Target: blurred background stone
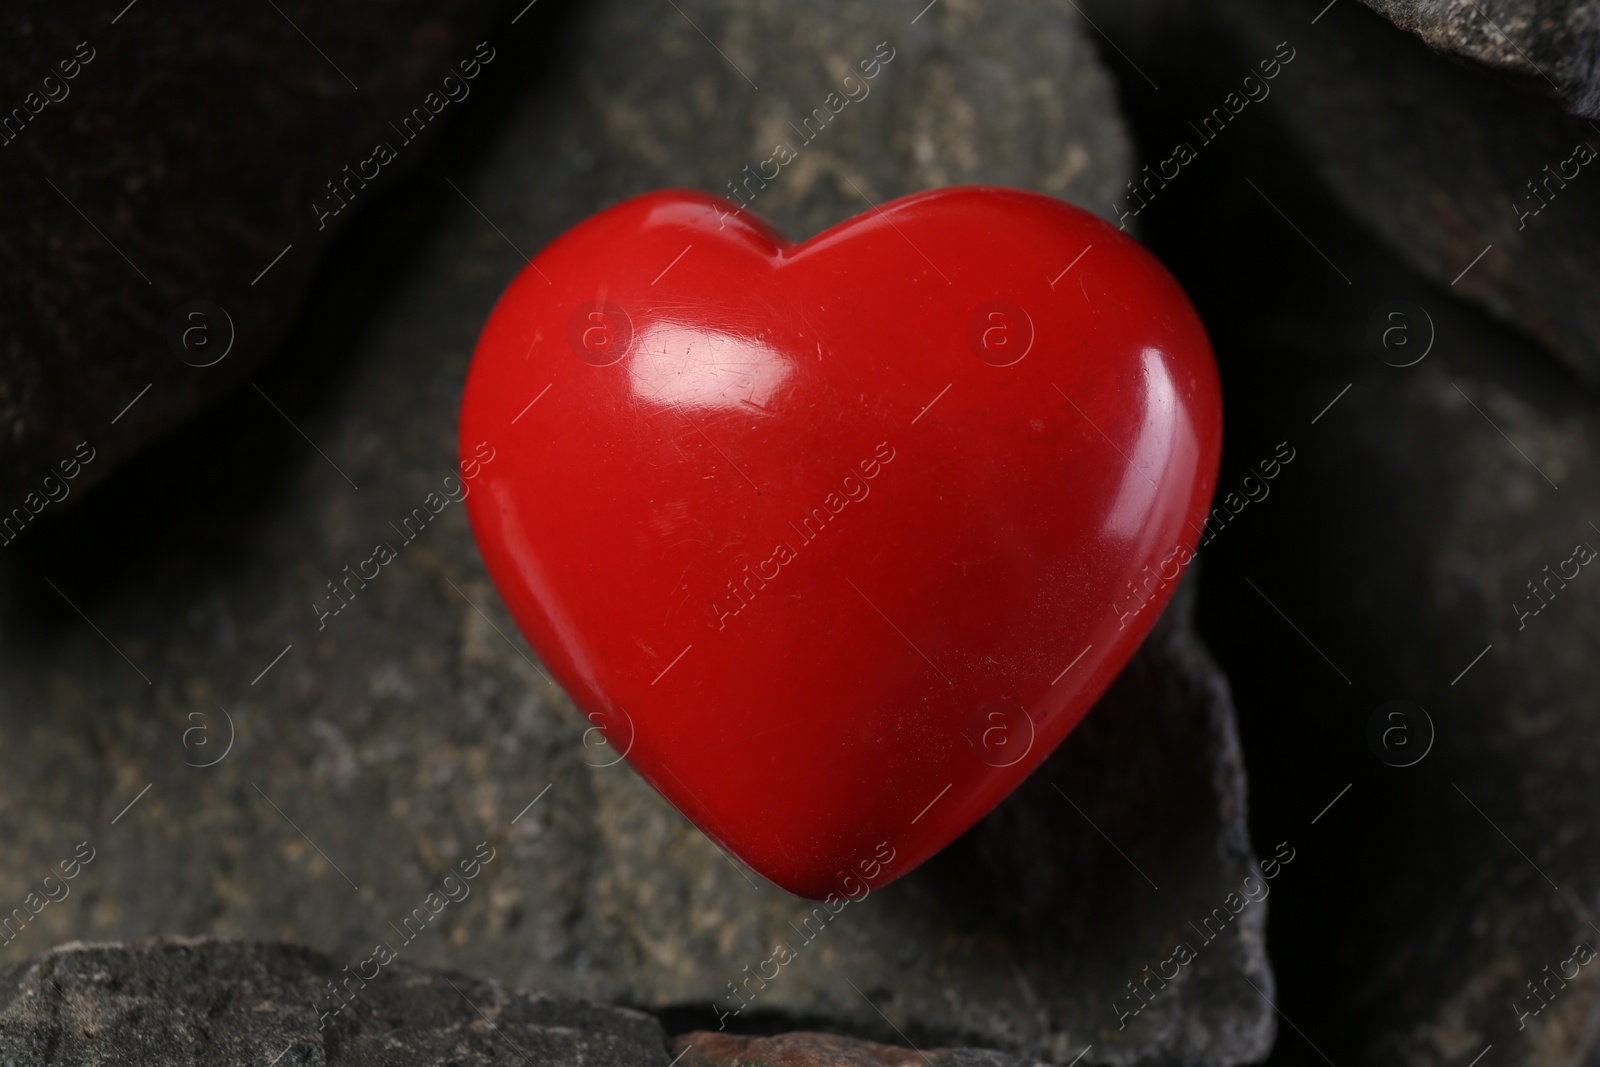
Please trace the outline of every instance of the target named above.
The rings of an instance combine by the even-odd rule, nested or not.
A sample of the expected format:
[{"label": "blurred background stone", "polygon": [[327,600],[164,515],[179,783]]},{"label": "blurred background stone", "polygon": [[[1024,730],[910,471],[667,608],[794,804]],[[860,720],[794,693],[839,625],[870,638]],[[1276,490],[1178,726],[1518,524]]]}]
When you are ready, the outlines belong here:
[{"label": "blurred background stone", "polygon": [[[1108,78],[1069,2],[985,12],[954,2],[906,12],[839,4],[793,13],[761,3],[692,3],[650,12],[618,2],[539,6],[488,32],[500,56],[417,173],[376,196],[323,268],[280,361],[89,497],[12,547],[0,571],[0,841],[0,895],[19,900],[82,840],[99,850],[65,901],[47,906],[3,951],[14,960],[70,937],[132,937],[178,932],[302,940],[346,963],[361,959],[483,842],[496,853],[466,900],[449,906],[405,951],[414,962],[462,967],[510,983],[659,1010],[673,1032],[717,1025],[712,1002],[810,908],[747,875],[601,748],[585,747],[585,721],[543,677],[486,582],[460,508],[450,507],[338,616],[317,623],[327,588],[453,469],[455,407],[476,330],[525,255],[604,204],[664,184],[720,190],[885,41],[895,53],[866,98],[850,104],[753,205],[799,238],[901,193],[945,182],[985,181],[1033,187],[1103,211],[1131,173],[1130,148]],[[744,1029],[833,1028],[880,1040],[987,1046],[1062,1062],[1232,1064],[1261,1057],[1275,1029],[1259,905],[1253,905],[1123,1029],[1117,1004],[1255,869],[1245,826],[1244,779],[1226,686],[1191,634],[1187,592],[1106,699],[1037,776],[935,862],[851,908],[737,1023]]]},{"label": "blurred background stone", "polygon": [[[1278,895],[1268,928],[1283,1020],[1270,1065],[1342,1063],[1587,1065],[1596,1062],[1600,1001],[1586,971],[1561,985],[1579,940],[1599,946],[1600,864],[1595,863],[1595,648],[1600,626],[1585,569],[1524,625],[1513,605],[1538,607],[1526,583],[1543,580],[1583,542],[1600,547],[1596,498],[1600,395],[1574,351],[1544,349],[1485,315],[1463,291],[1501,245],[1459,280],[1404,246],[1412,239],[1445,240],[1444,208],[1493,206],[1492,199],[1438,194],[1436,212],[1402,215],[1394,183],[1444,180],[1450,138],[1500,167],[1567,119],[1500,76],[1441,58],[1357,6],[1233,4],[1218,16],[1195,4],[1119,22],[1110,4],[1090,12],[1131,58],[1111,58],[1143,159],[1164,159],[1186,122],[1240,85],[1245,71],[1285,39],[1298,51],[1263,103],[1251,103],[1139,217],[1146,239],[1187,287],[1214,336],[1230,415],[1223,486],[1286,438],[1302,455],[1263,502],[1208,548],[1199,626],[1234,684],[1252,787],[1255,841],[1291,836],[1311,818],[1294,889]],[[1594,244],[1561,222],[1593,209],[1577,181],[1527,227],[1550,223],[1568,258],[1538,265],[1556,278],[1542,298],[1591,314]],[[1368,742],[1374,713],[1397,698],[1425,707],[1437,732],[1424,759],[1409,768],[1388,765]],[[1523,132],[1501,139],[1518,120],[1476,101],[1523,98]],[[1390,348],[1373,344],[1373,323],[1398,329]],[[1572,336],[1596,345],[1595,327],[1584,324]],[[1404,153],[1440,147],[1429,162]]]},{"label": "blurred background stone", "polygon": [[[1344,210],[1421,274],[1536,339],[1591,383],[1600,382],[1600,261],[1591,238],[1600,222],[1600,129],[1571,98],[1574,116],[1554,96],[1553,82],[1437,53],[1359,4],[1299,2],[1288,6],[1260,0],[1135,0],[1129,3],[1099,1],[1088,6],[1094,17],[1141,65],[1183,93],[1156,93],[1114,49],[1107,54],[1140,121],[1152,165],[1171,155],[1175,141],[1188,140],[1208,155],[1216,152],[1195,130],[1232,90],[1244,95],[1243,80],[1284,41],[1297,56],[1266,88],[1264,101],[1246,104],[1236,122],[1254,126],[1265,111]],[[1467,37],[1510,52],[1531,47],[1516,28],[1570,26],[1575,60],[1593,76],[1596,5],[1510,3],[1491,10],[1483,5],[1374,1],[1373,6],[1406,19],[1442,14]],[[1597,155],[1581,164],[1580,144]],[[1485,19],[1491,19],[1511,37],[1502,37]]]},{"label": "blurred background stone", "polygon": [[[5,61],[0,68],[0,181],[7,207],[0,231],[0,393],[0,507],[7,514],[86,439],[96,453],[69,488],[78,493],[109,476],[123,461],[244,381],[274,355],[345,211],[322,228],[312,202],[335,204],[324,183],[341,181],[384,140],[398,153],[367,189],[357,176],[353,196],[372,198],[416,163],[435,127],[471,102],[447,103],[412,147],[389,124],[405,120],[462,60],[470,60],[496,0],[373,0],[331,7],[297,0],[245,5],[124,3],[112,6],[73,1],[8,3],[0,14]],[[231,321],[232,349],[224,361],[204,372],[183,363],[167,339],[174,312],[197,300],[222,305]],[[206,319],[214,352],[231,327]]]},{"label": "blurred background stone", "polygon": [[[1600,681],[1591,652],[1600,636],[1600,615],[1579,581],[1520,629],[1514,604],[1539,605],[1527,589],[1584,543],[1600,546],[1593,528],[1599,410],[1594,393],[1528,343],[1451,300],[1448,293],[1398,267],[1359,233],[1342,238],[1318,226],[1318,244],[1356,283],[1332,298],[1325,286],[1261,286],[1254,322],[1224,326],[1225,381],[1280,403],[1251,405],[1235,424],[1236,440],[1264,445],[1346,392],[1306,436],[1304,483],[1288,486],[1270,524],[1244,528],[1209,561],[1208,626],[1224,663],[1255,665],[1247,679],[1236,669],[1255,788],[1269,798],[1255,832],[1272,836],[1287,799],[1313,810],[1348,781],[1352,791],[1325,819],[1305,893],[1284,898],[1271,933],[1288,1016],[1334,1061],[1430,1065],[1466,1062],[1491,1044],[1512,1063],[1575,1065],[1593,1062],[1600,1005],[1594,985],[1576,980],[1521,1026],[1516,1005],[1539,1008],[1526,983],[1544,981],[1581,939],[1592,942],[1600,869],[1595,859],[1594,708],[1587,695]],[[1366,349],[1364,335],[1372,314],[1398,297],[1423,309],[1438,333],[1432,353],[1414,368],[1386,367]],[[1381,705],[1398,698],[1427,708],[1438,734],[1415,767],[1386,767],[1369,747],[1368,724]],[[1294,232],[1276,234],[1248,189],[1219,212],[1222,227],[1255,231],[1249,262],[1313,255],[1308,272],[1327,271]],[[1332,206],[1306,191],[1278,203],[1293,219],[1313,219]],[[1321,1062],[1313,1049],[1288,1038],[1274,1063]],[[1257,582],[1304,635],[1287,625],[1244,580]],[[1413,315],[1407,327],[1420,342],[1427,326]],[[1245,271],[1245,259],[1203,267]],[[1281,359],[1291,329],[1297,359]]]}]

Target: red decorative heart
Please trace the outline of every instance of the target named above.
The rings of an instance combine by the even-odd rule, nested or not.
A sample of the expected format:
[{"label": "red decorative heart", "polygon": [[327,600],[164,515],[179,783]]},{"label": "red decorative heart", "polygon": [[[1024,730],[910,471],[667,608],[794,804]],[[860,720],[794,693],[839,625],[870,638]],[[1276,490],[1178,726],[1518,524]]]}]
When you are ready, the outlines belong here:
[{"label": "red decorative heart", "polygon": [[1204,523],[1220,457],[1221,411],[1215,368],[1203,327],[1175,281],[1149,254],[1104,221],[1043,195],[969,186],[902,197],[796,246],[723,200],[678,190],[640,196],[596,215],[555,240],[510,284],[483,331],[465,388],[460,439],[463,458],[492,454],[466,503],[489,574],[547,668],[639,773],[714,840],[782,888],[815,899],[882,884],[914,868],[989,811],[1060,743],[1131,656],[1171,593]]}]

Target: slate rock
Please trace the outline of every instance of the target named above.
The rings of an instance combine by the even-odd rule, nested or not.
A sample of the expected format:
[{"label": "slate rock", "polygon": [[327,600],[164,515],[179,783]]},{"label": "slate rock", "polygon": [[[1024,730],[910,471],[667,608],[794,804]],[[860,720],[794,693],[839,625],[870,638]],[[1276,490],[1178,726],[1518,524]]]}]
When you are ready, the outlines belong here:
[{"label": "slate rock", "polygon": [[[471,346],[494,300],[528,253],[608,202],[666,184],[722,190],[887,41],[895,56],[753,203],[798,238],[898,194],[951,180],[1016,183],[1102,207],[1128,176],[1128,146],[1110,83],[1066,2],[989,12],[944,2],[921,13],[835,4],[799,12],[764,3],[685,3],[656,12],[617,1],[562,8],[541,3],[492,44],[505,56],[421,172],[354,226],[314,288],[305,317],[256,393],[242,390],[0,561],[0,841],[0,900],[19,900],[84,840],[98,851],[62,902],[49,904],[1,951],[13,960],[54,941],[177,933],[297,940],[353,965],[382,939],[405,937],[405,959],[489,975],[505,983],[661,1011],[674,1030],[716,1028],[714,1007],[812,908],[743,872],[615,758],[531,658],[485,578],[460,507],[452,503],[413,537],[398,527],[455,466],[455,412]],[[1184,593],[1108,696],[1037,775],[936,861],[842,913],[732,1026],[842,1029],[870,1039],[991,1046],[1058,1062],[1235,1064],[1261,1057],[1273,1038],[1263,905],[1252,905],[1123,1028],[1129,988],[1257,871],[1245,826],[1245,782],[1226,684],[1193,637]],[[416,911],[479,853],[494,856],[432,920]],[[332,592],[380,540],[402,546],[377,579]]]},{"label": "slate rock", "polygon": [[[1353,382],[1349,395],[1318,426],[1324,436],[1307,453],[1307,492],[1291,502],[1272,530],[1238,544],[1252,571],[1292,575],[1296,620],[1354,679],[1354,698],[1307,697],[1303,679],[1262,678],[1277,700],[1302,700],[1312,728],[1277,752],[1281,766],[1355,783],[1329,843],[1325,878],[1305,903],[1313,929],[1295,938],[1300,951],[1341,939],[1348,945],[1341,971],[1350,993],[1322,992],[1322,1033],[1335,1018],[1357,1061],[1427,1066],[1469,1060],[1490,1045],[1509,1062],[1561,1067],[1592,1063],[1600,1048],[1600,998],[1585,966],[1543,985],[1582,941],[1600,950],[1600,850],[1596,849],[1595,646],[1600,640],[1600,608],[1588,583],[1595,568],[1574,566],[1578,579],[1530,591],[1584,543],[1600,550],[1592,504],[1600,487],[1600,407],[1594,393],[1532,345],[1415,277],[1347,256],[1340,262],[1368,287],[1361,318],[1396,296],[1426,309],[1438,334],[1433,352],[1415,367],[1394,368],[1319,347],[1300,382],[1306,411]],[[1431,715],[1434,748],[1414,767],[1390,768],[1374,758],[1365,729],[1380,707],[1393,699],[1411,700]],[[1359,318],[1346,312],[1323,316],[1323,337],[1353,336]],[[1306,558],[1328,563],[1318,573],[1296,568]],[[1308,300],[1298,321],[1317,323]]]},{"label": "slate rock", "polygon": [[1439,51],[1520,76],[1532,88],[1554,94],[1573,114],[1600,119],[1600,68],[1597,64],[1596,44],[1600,39],[1600,8],[1583,0],[1559,0],[1553,3],[1533,0],[1502,0],[1490,9],[1440,0],[1362,0],[1368,6]]},{"label": "slate rock", "polygon": [[[461,1067],[518,1062],[538,1066],[577,1062],[600,1067],[643,1067],[668,1063],[660,1023],[641,1012],[507,989],[498,984],[393,960],[369,981],[349,977],[338,962],[315,951],[290,944],[172,938],[128,943],[66,944],[0,973],[0,1063],[22,1067],[69,1067],[121,1063],[168,1067],[198,1063],[416,1067],[446,1063]],[[344,1000],[335,1000],[329,983],[338,983]]]},{"label": "slate rock", "polygon": [[[1222,136],[1235,141],[1237,125],[1276,125],[1287,148],[1312,160],[1315,179],[1334,191],[1339,206],[1420,273],[1522,330],[1592,383],[1600,380],[1600,257],[1589,237],[1600,225],[1600,127],[1552,98],[1549,84],[1438,53],[1359,4],[1318,5],[1307,11],[1262,0],[1137,0],[1090,5],[1092,16],[1158,84],[1181,86],[1182,104],[1152,90],[1141,74],[1117,61],[1126,101],[1146,122],[1140,133],[1144,162],[1157,169],[1178,142],[1190,142],[1209,158],[1217,151],[1194,130],[1234,92],[1243,100],[1243,80],[1284,41],[1297,57],[1265,87],[1265,99],[1247,104]],[[1496,9],[1470,4],[1449,5],[1452,20],[1479,20],[1483,10],[1523,45]],[[1573,26],[1588,18],[1585,7],[1573,9]],[[1146,224],[1162,207],[1135,219]]]},{"label": "slate rock", "polygon": [[1278,79],[1269,105],[1345,207],[1421,273],[1520,328],[1595,383],[1600,375],[1600,255],[1589,236],[1600,226],[1600,131],[1588,120],[1567,114],[1544,95],[1504,74],[1469,67],[1437,54],[1355,5],[1332,9],[1309,33],[1253,0],[1235,10],[1234,23],[1251,54],[1289,35],[1304,42],[1297,68]]},{"label": "slate rock", "polygon": [[[369,185],[355,178],[352,209],[382,194],[415,159],[438,122],[430,118],[414,146],[392,130],[474,52],[494,0],[398,1],[334,7],[290,0],[275,4],[219,5],[189,0],[172,4],[130,4],[120,12],[84,2],[7,4],[0,17],[7,62],[0,66],[0,156],[7,209],[0,227],[0,286],[9,294],[0,316],[0,503],[8,515],[87,440],[94,458],[63,487],[46,487],[58,507],[106,477],[126,458],[249,378],[279,345],[332,233],[354,213],[345,210],[324,227],[312,204],[332,202],[325,185],[372,155],[377,140],[393,142],[398,156]],[[197,301],[221,306],[226,316],[177,317],[184,350],[220,354],[231,331],[232,346],[220,363],[201,370],[182,361],[168,338],[175,313]],[[470,105],[471,83],[448,88],[462,100],[441,107],[441,120]]]},{"label": "slate rock", "polygon": [[[1251,831],[1257,843],[1290,839],[1300,854],[1275,888],[1269,929],[1282,1025],[1269,1064],[1378,1063],[1417,1067],[1501,1063],[1572,1067],[1596,1062],[1600,999],[1579,943],[1600,949],[1600,867],[1595,846],[1595,647],[1600,633],[1590,566],[1572,563],[1577,544],[1598,548],[1600,409],[1594,387],[1564,362],[1458,297],[1462,286],[1416,272],[1346,208],[1315,155],[1299,150],[1309,133],[1270,111],[1301,64],[1328,53],[1335,16],[1377,22],[1358,8],[1336,5],[1309,31],[1314,4],[1263,24],[1262,39],[1291,41],[1300,51],[1264,106],[1252,105],[1138,217],[1147,238],[1194,299],[1217,348],[1230,425],[1220,485],[1236,485],[1285,438],[1298,452],[1293,464],[1208,547],[1199,629],[1232,680],[1251,777]],[[1220,100],[1261,46],[1197,35],[1184,42],[1196,65],[1168,67],[1133,38],[1118,39],[1161,82],[1160,94],[1125,93],[1143,146],[1169,147],[1170,99]],[[1415,742],[1418,762],[1400,767],[1381,759],[1370,733],[1374,724]],[[1430,718],[1399,724],[1382,710],[1398,699],[1420,706]],[[1373,342],[1372,323],[1400,328],[1391,349]],[[1381,23],[1377,27],[1428,62],[1437,60]],[[1563,566],[1578,577],[1532,593]]]},{"label": "slate rock", "polygon": [[739,1036],[713,1032],[698,1031],[668,1040],[669,1051],[685,1067],[915,1067],[926,1064],[935,1067],[1021,1067],[1040,1063],[985,1049],[963,1048],[953,1049],[933,1048],[921,1050],[881,1044],[833,1034],[798,1031],[770,1037]]},{"label": "slate rock", "polygon": [[[1600,850],[1596,850],[1595,648],[1600,629],[1591,565],[1534,592],[1582,543],[1600,549],[1592,503],[1600,489],[1600,402],[1546,354],[1359,242],[1323,245],[1356,283],[1350,297],[1330,299],[1326,282],[1263,293],[1256,324],[1228,331],[1254,341],[1234,348],[1236,380],[1271,375],[1271,403],[1249,406],[1244,439],[1313,417],[1348,385],[1350,391],[1306,434],[1298,492],[1287,493],[1212,561],[1210,603],[1224,661],[1258,667],[1241,692],[1261,833],[1276,835],[1291,812],[1316,813],[1351,786],[1316,829],[1298,901],[1279,910],[1272,930],[1286,1014],[1334,1062],[1378,1062],[1419,1067],[1468,1062],[1480,1053],[1538,1067],[1578,1067],[1600,1054],[1600,999],[1586,966],[1561,967],[1581,942],[1600,950]],[[1411,368],[1356,356],[1368,317],[1396,298],[1425,310],[1437,335],[1431,354]],[[1372,746],[1369,724],[1394,699],[1422,707],[1431,726],[1411,725],[1422,759],[1413,766],[1386,766]],[[1295,366],[1271,373],[1289,325],[1309,337]],[[1252,256],[1288,256],[1301,240],[1288,230],[1285,243],[1254,247]],[[1244,580],[1260,584],[1305,636],[1293,632]]]}]

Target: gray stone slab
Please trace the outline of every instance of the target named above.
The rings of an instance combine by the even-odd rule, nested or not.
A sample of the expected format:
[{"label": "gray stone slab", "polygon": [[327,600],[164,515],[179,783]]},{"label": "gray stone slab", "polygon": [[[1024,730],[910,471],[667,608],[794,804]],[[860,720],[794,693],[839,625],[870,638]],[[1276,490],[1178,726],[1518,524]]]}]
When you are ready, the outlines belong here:
[{"label": "gray stone slab", "polygon": [[579,1063],[605,1067],[661,1067],[668,1062],[661,1025],[643,1012],[509,990],[499,984],[397,961],[362,968],[370,980],[351,976],[333,959],[300,946],[201,939],[164,939],[131,943],[70,943],[0,973],[0,1063],[17,1067],[64,1067],[132,1063],[148,1067],[175,1067],[194,1063],[334,1067],[523,1064],[532,1066]]}]

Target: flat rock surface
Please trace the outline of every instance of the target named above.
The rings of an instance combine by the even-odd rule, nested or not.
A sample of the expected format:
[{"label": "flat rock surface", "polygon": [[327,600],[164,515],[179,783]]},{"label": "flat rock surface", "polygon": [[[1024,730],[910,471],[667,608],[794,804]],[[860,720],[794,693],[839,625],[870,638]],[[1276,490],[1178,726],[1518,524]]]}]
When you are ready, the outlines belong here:
[{"label": "flat rock surface", "polygon": [[914,1067],[924,1064],[934,1067],[1030,1067],[1038,1063],[991,1050],[970,1048],[946,1049],[940,1048],[918,1049],[880,1044],[831,1034],[800,1031],[768,1037],[742,1036],[698,1031],[669,1040],[669,1050],[683,1067]]},{"label": "flat rock surface", "polygon": [[[248,1064],[416,1067],[446,1063],[459,1067],[520,1062],[535,1066],[578,1063],[600,1067],[654,1067],[668,1062],[661,1025],[644,1013],[565,998],[511,991],[501,985],[398,961],[364,970],[372,979],[350,978],[333,959],[297,945],[166,938],[136,943],[67,944],[0,973],[0,1063],[30,1067],[60,1067],[136,1063],[144,1067],[177,1067],[189,1064]],[[339,1001],[329,987],[340,983]]]},{"label": "flat rock surface", "polygon": [[[867,96],[846,106],[752,205],[800,237],[898,194],[939,183],[984,180],[1032,187],[1104,209],[1131,166],[1110,83],[1066,2],[988,12],[944,2],[924,12],[692,2],[653,12],[618,2],[535,9],[490,43],[503,55],[420,172],[356,223],[313,289],[309,309],[273,370],[14,547],[0,565],[0,841],[0,901],[22,902],[79,861],[67,898],[44,903],[0,952],[16,961],[54,942],[180,933],[299,940],[355,966],[383,939],[403,938],[406,961],[463,968],[507,983],[659,1010],[671,1030],[711,1029],[740,1002],[728,997],[812,911],[736,866],[615,759],[532,659],[484,577],[460,506],[449,505],[336,615],[318,621],[331,587],[454,469],[455,408],[476,330],[526,253],[616,198],[667,184],[723,189],[884,42],[895,52]],[[1056,1062],[1232,1064],[1261,1057],[1275,1029],[1260,902],[1229,915],[1225,901],[1259,873],[1245,829],[1245,784],[1226,685],[1193,636],[1186,593],[1088,721],[1015,795],[931,864],[838,914],[729,1024],[731,1029],[821,1027],[921,1045],[984,1045]],[[1169,983],[1146,976],[1184,942],[1196,955]]]},{"label": "flat rock surface", "polygon": [[448,1063],[460,1067],[517,1062],[533,1067],[575,1063],[607,1067],[844,1067],[1033,1067],[1039,1062],[978,1048],[920,1050],[825,1033],[795,1032],[763,1038],[700,1031],[668,1039],[657,1020],[640,1011],[509,989],[499,984],[397,960],[365,966],[354,976],[329,957],[295,944],[168,937],[141,942],[69,943],[0,971],[0,1062],[31,1067],[70,1067],[133,1061],[151,1067],[198,1063],[408,1067]]}]

